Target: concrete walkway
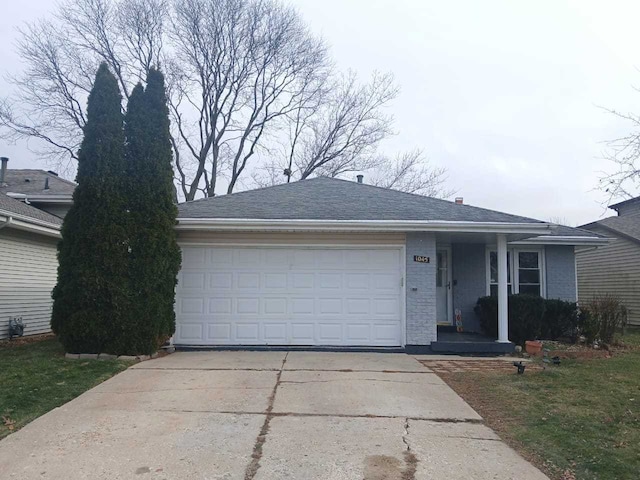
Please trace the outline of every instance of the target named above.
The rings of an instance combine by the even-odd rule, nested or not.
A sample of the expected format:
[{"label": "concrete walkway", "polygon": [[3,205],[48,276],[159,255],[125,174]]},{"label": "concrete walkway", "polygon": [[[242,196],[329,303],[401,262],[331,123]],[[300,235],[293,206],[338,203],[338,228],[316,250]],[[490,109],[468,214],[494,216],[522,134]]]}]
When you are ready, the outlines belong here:
[{"label": "concrete walkway", "polygon": [[346,480],[507,479],[535,480],[548,478],[506,446],[469,406],[437,376],[411,356],[400,354],[283,352],[182,352],[160,359],[140,363],[38,419],[0,442],[0,477],[22,479],[256,479]]}]

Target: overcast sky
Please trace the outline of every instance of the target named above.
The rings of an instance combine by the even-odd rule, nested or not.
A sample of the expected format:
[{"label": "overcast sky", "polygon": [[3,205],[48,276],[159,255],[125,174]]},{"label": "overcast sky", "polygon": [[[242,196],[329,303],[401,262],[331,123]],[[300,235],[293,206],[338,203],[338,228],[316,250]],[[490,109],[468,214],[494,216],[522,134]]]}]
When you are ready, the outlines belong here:
[{"label": "overcast sky", "polygon": [[[640,113],[640,94],[632,88],[640,85],[640,30],[636,27],[640,12],[640,2],[593,0],[501,1],[353,0],[293,0],[312,29],[328,42],[338,67],[355,69],[364,79],[373,71],[393,72],[402,92],[389,109],[395,118],[397,135],[383,145],[388,152],[422,147],[434,164],[448,168],[448,185],[465,198],[465,203],[543,219],[560,217],[577,226],[607,214],[602,205],[606,197],[595,189],[600,173],[613,167],[602,158],[605,141],[628,133],[630,126],[598,107]],[[18,72],[22,65],[14,50],[17,26],[46,14],[53,7],[51,0],[23,0],[19,2],[3,1],[3,20],[0,26],[0,72]],[[41,168],[46,167],[24,144],[10,145],[0,139],[0,154],[11,157],[11,168]],[[9,91],[8,83],[0,79],[2,97]]]}]

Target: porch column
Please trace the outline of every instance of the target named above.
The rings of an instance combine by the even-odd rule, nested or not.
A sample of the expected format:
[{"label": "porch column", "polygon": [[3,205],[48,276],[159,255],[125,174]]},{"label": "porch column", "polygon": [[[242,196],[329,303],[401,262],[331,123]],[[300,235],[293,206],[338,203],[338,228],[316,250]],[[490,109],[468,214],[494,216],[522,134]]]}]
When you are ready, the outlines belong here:
[{"label": "porch column", "polygon": [[498,342],[503,343],[508,343],[508,299],[507,246],[506,234],[497,234],[497,251],[498,285]]}]

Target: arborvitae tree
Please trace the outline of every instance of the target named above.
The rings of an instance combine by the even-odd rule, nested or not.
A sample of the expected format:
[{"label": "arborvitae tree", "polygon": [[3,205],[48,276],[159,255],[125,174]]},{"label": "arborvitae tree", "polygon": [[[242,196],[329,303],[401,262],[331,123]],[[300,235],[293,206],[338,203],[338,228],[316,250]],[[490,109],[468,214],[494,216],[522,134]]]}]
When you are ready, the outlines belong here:
[{"label": "arborvitae tree", "polygon": [[163,74],[152,68],[148,74],[146,89],[139,85],[135,87],[130,96],[125,121],[126,153],[129,196],[130,245],[131,249],[129,267],[131,286],[131,327],[125,339],[129,350],[139,353],[150,353],[172,335],[175,329],[174,293],[181,257],[174,228],[176,222],[177,208],[174,202],[175,189],[173,184],[172,155],[169,127],[169,118]]},{"label": "arborvitae tree", "polygon": [[81,353],[96,353],[100,352],[119,353],[115,340],[119,335],[119,326],[124,324],[128,315],[129,283],[129,258],[127,206],[125,175],[123,117],[121,110],[121,96],[116,79],[104,63],[98,69],[93,88],[88,99],[87,120],[78,157],[77,186],[73,195],[73,205],[65,217],[62,228],[62,239],[58,247],[58,282],[53,292],[52,328],[68,352]]}]

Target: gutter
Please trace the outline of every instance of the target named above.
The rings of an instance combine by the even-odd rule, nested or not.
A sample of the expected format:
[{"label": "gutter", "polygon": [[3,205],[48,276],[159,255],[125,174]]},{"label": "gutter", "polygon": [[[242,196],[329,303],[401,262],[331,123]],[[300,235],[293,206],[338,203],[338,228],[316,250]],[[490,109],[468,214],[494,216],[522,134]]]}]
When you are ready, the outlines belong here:
[{"label": "gutter", "polygon": [[13,199],[25,201],[26,203],[33,202],[39,202],[55,204],[73,204],[73,199],[72,195],[35,195],[12,192],[7,192],[6,195]]},{"label": "gutter", "polygon": [[60,228],[62,227],[59,225],[18,214],[0,209],[0,217],[5,217],[5,222],[0,228],[3,228],[9,226],[16,229],[40,234],[57,238],[61,238]]},{"label": "gutter", "polygon": [[13,222],[13,218],[12,216],[8,216],[4,222],[0,225],[0,230],[11,225]]},{"label": "gutter", "polygon": [[555,236],[543,235],[523,240],[508,242],[512,245],[522,245],[541,244],[550,245],[554,244],[559,245],[590,245],[595,247],[607,245],[611,239],[606,237],[576,236]]},{"label": "gutter", "polygon": [[178,217],[176,230],[200,230],[213,231],[236,230],[289,231],[355,231],[378,232],[405,232],[409,231],[434,232],[491,233],[541,235],[547,234],[554,229],[552,224],[544,223],[471,222],[467,221],[420,221],[390,220],[338,220],[242,219],[196,218],[182,218]]}]

